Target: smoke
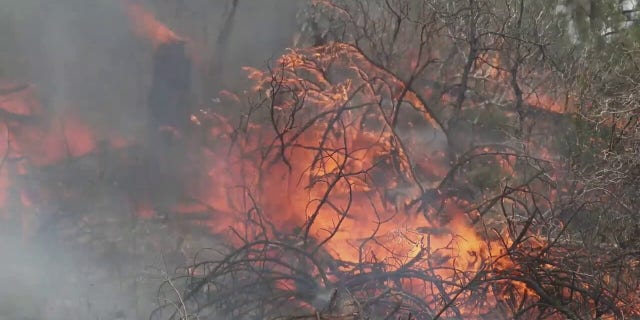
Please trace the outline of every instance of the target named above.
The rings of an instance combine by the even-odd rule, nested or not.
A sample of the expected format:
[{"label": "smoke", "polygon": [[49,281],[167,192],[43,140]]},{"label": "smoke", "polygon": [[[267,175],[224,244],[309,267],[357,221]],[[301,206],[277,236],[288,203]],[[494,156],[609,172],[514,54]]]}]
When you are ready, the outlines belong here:
[{"label": "smoke", "polygon": [[47,244],[40,241],[28,244],[6,228],[0,238],[0,253],[2,261],[0,268],[0,320],[31,320],[48,319],[53,320],[74,319],[116,319],[120,316],[135,319],[127,315],[135,315],[131,302],[133,296],[123,293],[121,279],[114,278],[108,268],[89,259],[91,252],[67,250],[61,243]]},{"label": "smoke", "polygon": [[[83,115],[97,131],[107,134],[115,129],[130,133],[142,133],[146,115],[146,99],[151,82],[152,56],[153,48],[148,40],[142,39],[133,32],[131,22],[123,11],[123,2],[115,0],[85,1],[81,0],[10,0],[5,10],[12,21],[11,28],[14,34],[10,46],[15,48],[5,64],[10,74],[38,85],[40,94],[48,107],[57,112],[70,112]],[[246,84],[246,78],[241,70],[242,66],[264,67],[267,61],[276,57],[291,44],[296,25],[295,15],[301,2],[291,0],[239,1],[230,28],[224,29],[231,12],[232,0],[226,1],[153,1],[137,1],[155,14],[157,18],[188,41],[198,63],[194,67],[194,92],[199,98],[215,96],[214,89],[241,90]],[[228,33],[222,48],[218,42],[221,31]],[[211,75],[213,63],[220,63],[222,68]],[[223,84],[214,88],[210,81],[217,78]]]},{"label": "smoke", "polygon": [[118,1],[38,0],[15,1],[8,3],[9,12],[13,11],[14,44],[16,56],[10,57],[7,63],[10,69],[16,59],[21,61],[9,73],[20,75],[20,80],[35,83],[47,110],[56,114],[71,113],[88,121],[97,133],[105,135],[112,130],[122,130],[133,134],[143,119],[142,96],[149,67],[145,60],[144,46],[129,30],[127,18],[122,13],[122,9]]},{"label": "smoke", "polygon": [[[2,285],[0,288],[0,319],[36,319],[42,317],[42,310],[34,310],[33,306],[38,305],[42,305],[46,299],[46,295],[41,293],[38,287],[43,285],[45,279],[44,274],[40,272],[36,272],[33,267],[38,265],[42,262],[37,257],[42,255],[42,252],[37,252],[33,250],[27,249],[22,246],[21,242],[9,235],[4,232],[0,243],[0,252],[2,255],[2,263],[0,266],[0,281]],[[30,254],[23,254],[28,251]]]},{"label": "smoke", "polygon": [[[46,198],[35,204],[40,231],[34,237],[26,240],[21,232],[25,212],[10,212],[13,221],[0,221],[0,319],[147,319],[154,302],[153,292],[161,280],[150,268],[170,269],[179,263],[162,261],[160,254],[177,252],[175,241],[186,230],[169,230],[160,224],[142,223],[137,219],[128,217],[133,213],[123,197],[134,188],[113,177],[107,179],[86,173],[101,165],[96,157],[88,157],[43,178],[24,180],[24,187],[32,191],[55,185],[82,191],[87,203],[73,208]],[[114,133],[144,142],[149,121],[148,98],[153,76],[154,44],[135,33],[121,1],[111,0],[9,0],[2,3],[0,39],[3,43],[0,53],[0,76],[13,82],[33,84],[50,119],[71,115],[89,127],[98,139],[107,139]],[[246,77],[241,70],[242,66],[262,67],[290,45],[296,27],[295,15],[300,2],[295,0],[239,1],[223,46],[216,42],[229,16],[232,1],[180,0],[154,1],[138,1],[161,21],[187,41],[194,61],[192,69],[194,105],[207,104],[219,89],[240,91],[246,88]],[[129,171],[114,164],[117,177],[132,176]],[[55,221],[63,217],[72,221],[61,226]],[[223,66],[211,74],[213,63]],[[154,235],[163,234],[161,242]]]}]

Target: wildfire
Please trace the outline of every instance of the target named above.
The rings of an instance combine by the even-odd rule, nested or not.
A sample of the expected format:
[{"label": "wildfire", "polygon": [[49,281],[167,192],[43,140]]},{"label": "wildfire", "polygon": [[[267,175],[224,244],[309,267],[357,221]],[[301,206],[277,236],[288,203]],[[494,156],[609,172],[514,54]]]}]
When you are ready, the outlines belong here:
[{"label": "wildfire", "polygon": [[[183,192],[193,203],[172,202],[171,211],[185,215],[208,211],[205,222],[213,234],[229,233],[229,240],[241,248],[253,240],[277,238],[295,251],[321,256],[326,260],[340,262],[340,267],[323,270],[316,266],[308,272],[329,282],[339,282],[344,275],[358,276],[371,274],[379,268],[392,275],[411,270],[397,279],[383,280],[388,288],[407,290],[431,310],[451,307],[454,311],[445,315],[470,317],[490,313],[498,300],[517,301],[539,294],[517,277],[523,269],[508,251],[519,245],[531,247],[534,252],[546,242],[533,236],[516,244],[512,230],[494,228],[495,239],[469,219],[470,203],[461,196],[433,192],[450,170],[443,130],[420,97],[392,74],[375,66],[358,49],[346,44],[332,44],[318,48],[293,50],[282,56],[273,74],[247,67],[251,81],[255,81],[254,92],[263,99],[263,105],[251,110],[257,114],[240,128],[232,126],[232,120],[206,110],[190,115],[189,120],[205,137],[206,145],[188,141],[188,135],[171,128],[173,137],[189,145],[186,165],[198,173],[189,177]],[[0,205],[4,205],[12,180],[4,161],[9,157],[23,164],[14,169],[20,175],[27,175],[30,169],[43,167],[91,154],[98,149],[97,138],[89,126],[69,114],[47,115],[34,97],[33,92],[21,91],[0,102],[0,109],[16,118],[6,122],[0,137],[10,142],[0,150],[6,155],[0,172]],[[152,40],[154,46],[182,39],[140,5],[122,1],[139,35]],[[151,218],[158,213],[148,199],[133,199],[138,217]],[[494,159],[504,174],[515,176],[515,155]],[[552,111],[560,111],[560,106],[547,96],[536,96],[537,102],[526,101]],[[289,279],[276,279],[273,287],[284,291],[299,290],[303,286]],[[113,136],[109,141],[112,148],[123,148],[132,144],[127,138]],[[480,278],[492,283],[480,296],[470,290]],[[491,68],[476,76],[501,80],[504,72]],[[29,192],[23,191],[20,196],[24,208],[33,208],[35,201]],[[271,259],[282,258],[261,243],[258,251]],[[450,297],[459,298],[469,305],[453,306]],[[373,297],[386,291],[380,288],[367,289]],[[21,117],[48,118],[39,122],[22,121]],[[423,207],[418,211],[412,203],[421,198]],[[552,159],[550,151],[542,148],[544,159]],[[224,97],[239,102],[231,93],[224,93]],[[489,154],[493,151],[484,147],[483,152]],[[22,217],[28,226],[30,217]]]},{"label": "wildfire", "polygon": [[[498,272],[515,266],[506,253],[503,244],[491,242],[480,235],[467,216],[464,201],[453,197],[445,200],[441,214],[447,217],[446,223],[428,219],[410,208],[409,202],[422,194],[419,185],[431,185],[448,171],[443,159],[442,145],[421,139],[428,131],[437,137],[439,128],[412,91],[406,94],[403,101],[398,101],[403,86],[390,75],[373,66],[348,45],[337,45],[333,47],[292,52],[279,61],[280,68],[275,77],[283,82],[274,87],[273,75],[248,67],[249,77],[257,83],[254,90],[262,94],[273,107],[270,123],[253,122],[240,135],[228,124],[228,120],[208,115],[193,116],[192,122],[200,124],[214,121],[211,131],[216,133],[217,147],[203,152],[209,164],[207,176],[200,181],[195,196],[217,212],[211,222],[212,233],[220,233],[230,225],[235,231],[232,238],[239,234],[247,235],[247,241],[262,231],[246,228],[247,211],[257,214],[249,220],[263,220],[275,230],[267,232],[271,238],[277,233],[290,234],[298,245],[325,250],[335,259],[353,265],[376,263],[387,265],[388,271],[401,270],[408,264],[415,268],[433,269],[433,276],[442,279],[456,279],[460,273]],[[410,278],[401,280],[435,309],[440,302],[437,297],[444,293],[452,294],[461,283],[445,286],[440,293],[434,292],[433,284]],[[521,297],[533,292],[523,284],[513,283]],[[405,108],[398,119],[394,120],[393,107],[400,104]],[[349,66],[342,69],[328,69],[342,61]],[[501,160],[506,172],[513,172],[509,161]],[[437,208],[440,202],[434,198],[427,204]],[[377,84],[375,79],[385,79],[385,83]],[[333,80],[328,74],[338,75],[345,72]],[[392,122],[401,123],[394,130]],[[327,50],[321,54],[313,50]],[[398,144],[400,135],[404,144]],[[228,155],[222,160],[220,154]]]},{"label": "wildfire", "polygon": [[150,12],[143,6],[141,4],[133,3],[127,0],[121,0],[126,12],[134,26],[134,31],[141,37],[146,38],[152,41],[154,47],[163,44],[182,40],[176,33],[157,19],[154,14]]},{"label": "wildfire", "polygon": [[[7,218],[16,213],[20,215],[23,227],[23,234],[26,238],[30,237],[35,229],[36,220],[35,213],[46,202],[48,190],[25,186],[21,182],[24,178],[42,169],[95,153],[97,149],[98,140],[93,129],[81,119],[68,112],[53,113],[45,110],[37,98],[36,89],[34,85],[19,85],[3,82],[0,87],[9,91],[0,97],[0,113],[2,117],[3,130],[0,136],[4,142],[0,148],[0,153],[3,157],[0,161],[0,207],[3,217]],[[123,148],[132,144],[132,141],[114,134],[110,137],[102,137],[109,147],[116,148]],[[9,196],[12,192],[16,194],[19,202],[24,210],[11,210]]]},{"label": "wildfire", "polygon": [[[567,99],[561,95],[553,95],[554,89],[542,81],[536,85],[523,81],[519,81],[518,84],[523,92],[523,102],[532,107],[559,114],[565,113],[571,110],[572,104],[576,102],[571,99]],[[480,81],[490,80],[495,86],[496,90],[505,91],[505,96],[513,100],[513,88],[504,85],[504,83],[509,83],[512,76],[509,70],[509,67],[505,66],[499,53],[483,53],[478,59],[476,63],[476,71],[474,75],[475,79],[483,79]],[[536,74],[535,80],[548,78],[548,74],[534,71],[521,72],[521,74]]]}]

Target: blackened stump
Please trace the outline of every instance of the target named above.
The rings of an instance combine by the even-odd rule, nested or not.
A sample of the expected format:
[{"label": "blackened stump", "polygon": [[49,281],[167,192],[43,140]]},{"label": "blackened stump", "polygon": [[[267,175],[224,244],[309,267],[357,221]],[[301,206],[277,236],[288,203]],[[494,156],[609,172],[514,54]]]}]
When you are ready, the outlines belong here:
[{"label": "blackened stump", "polygon": [[191,109],[191,61],[186,53],[185,42],[180,41],[163,44],[157,47],[153,59],[153,77],[152,86],[148,98],[149,118],[149,137],[148,141],[149,159],[147,165],[147,175],[149,199],[157,212],[164,211],[180,200],[184,187],[184,178],[182,172],[186,167],[186,144],[184,138],[187,133],[190,121]]},{"label": "blackened stump", "polygon": [[181,41],[176,41],[169,43],[161,44],[156,50],[153,61],[153,80],[151,89],[148,100],[149,108],[151,113],[152,127],[155,129],[160,129],[164,127],[170,127],[182,133],[187,129],[189,123],[190,113],[190,103],[189,99],[191,86],[191,61],[186,53],[185,42]]}]

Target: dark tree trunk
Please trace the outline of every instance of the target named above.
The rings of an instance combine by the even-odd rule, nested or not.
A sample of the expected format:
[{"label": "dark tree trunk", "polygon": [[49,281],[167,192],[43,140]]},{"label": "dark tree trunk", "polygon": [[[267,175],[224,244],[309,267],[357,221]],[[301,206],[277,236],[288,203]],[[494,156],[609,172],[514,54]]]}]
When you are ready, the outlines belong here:
[{"label": "dark tree trunk", "polygon": [[148,101],[151,117],[152,129],[157,130],[166,127],[170,127],[181,133],[185,132],[189,123],[190,111],[191,69],[191,61],[186,53],[184,42],[170,42],[172,43],[162,44],[157,48],[154,56],[153,81]]},{"label": "dark tree trunk", "polygon": [[153,81],[148,100],[148,104],[150,116],[149,123],[148,155],[149,159],[146,164],[148,200],[158,213],[162,214],[175,203],[180,200],[184,187],[184,178],[182,172],[186,165],[186,146],[185,135],[188,135],[191,111],[191,60],[187,55],[184,42],[173,42],[160,45],[156,50],[153,61]]}]

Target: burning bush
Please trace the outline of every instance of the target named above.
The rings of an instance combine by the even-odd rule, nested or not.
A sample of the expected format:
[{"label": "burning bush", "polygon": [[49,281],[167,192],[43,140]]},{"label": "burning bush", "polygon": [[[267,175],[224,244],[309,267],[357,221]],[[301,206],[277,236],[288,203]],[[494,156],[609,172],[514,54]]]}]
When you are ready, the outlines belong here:
[{"label": "burning bush", "polygon": [[[212,224],[216,230],[230,225],[229,238],[234,245],[213,259],[196,259],[183,276],[167,282],[170,318],[186,318],[188,314],[242,318],[281,319],[452,318],[583,318],[593,314],[617,316],[634,311],[624,306],[630,293],[611,280],[608,262],[600,261],[590,264],[590,254],[579,249],[566,233],[566,224],[582,210],[568,192],[559,189],[559,167],[549,158],[536,158],[509,144],[491,144],[472,148],[451,165],[443,161],[448,139],[431,109],[397,77],[373,64],[358,48],[339,42],[309,49],[294,50],[284,56],[267,72],[249,69],[262,102],[252,107],[239,127],[224,134],[211,149],[216,155],[227,150],[228,161],[210,171],[211,180],[203,195],[217,213]],[[499,182],[491,184],[491,190],[483,192],[471,188],[466,197],[461,186],[478,179],[472,168],[495,168]],[[600,278],[579,270],[587,266],[610,275]],[[197,123],[218,123],[202,115]],[[236,185],[219,188],[226,180]],[[155,315],[167,314],[163,307]],[[423,151],[433,146],[436,152]]]}]

